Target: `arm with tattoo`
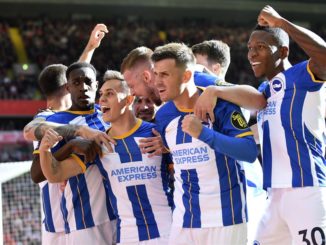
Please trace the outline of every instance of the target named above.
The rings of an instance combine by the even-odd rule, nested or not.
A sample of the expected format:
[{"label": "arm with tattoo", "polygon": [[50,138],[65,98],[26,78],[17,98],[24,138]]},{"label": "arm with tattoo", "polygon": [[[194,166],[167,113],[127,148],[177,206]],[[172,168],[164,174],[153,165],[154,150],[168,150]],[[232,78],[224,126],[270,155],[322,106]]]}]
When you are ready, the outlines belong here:
[{"label": "arm with tattoo", "polygon": [[[54,153],[53,152],[52,166],[55,166],[55,160],[59,161],[59,162],[64,160],[70,157],[74,153],[85,156],[85,162],[90,162],[94,161],[94,160],[97,155],[101,156],[102,152],[101,147],[94,141],[89,140],[85,139],[71,139],[68,143],[64,145]],[[35,183],[39,183],[47,179],[46,178],[43,173],[41,167],[39,154],[34,154],[33,162],[31,169],[31,178]],[[58,174],[54,170],[53,174]]]},{"label": "arm with tattoo", "polygon": [[41,169],[44,175],[49,182],[55,182],[55,183],[64,181],[73,176],[83,173],[86,169],[85,164],[78,159],[74,157],[70,157],[62,161],[58,161],[52,154],[50,150],[58,141],[62,140],[62,136],[60,136],[57,132],[52,129],[48,129],[45,133],[40,145],[39,149],[40,157],[40,163]]}]

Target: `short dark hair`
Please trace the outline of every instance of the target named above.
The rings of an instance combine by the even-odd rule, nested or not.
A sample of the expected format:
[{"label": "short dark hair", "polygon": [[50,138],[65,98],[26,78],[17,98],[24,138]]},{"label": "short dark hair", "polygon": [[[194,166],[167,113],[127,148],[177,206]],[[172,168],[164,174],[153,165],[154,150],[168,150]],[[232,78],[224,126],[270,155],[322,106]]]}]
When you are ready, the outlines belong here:
[{"label": "short dark hair", "polygon": [[207,58],[210,63],[219,63],[226,72],[230,64],[230,48],[227,44],[222,41],[218,40],[207,40],[203,42],[193,45],[191,49],[192,49],[193,53],[196,54],[207,55]]},{"label": "short dark hair", "polygon": [[165,45],[157,47],[154,51],[154,52],[152,56],[152,60],[155,62],[166,59],[174,59],[176,63],[177,66],[185,68],[189,65],[191,65],[195,64],[195,57],[191,49],[186,45],[182,43],[170,43]]},{"label": "short dark hair", "polygon": [[118,80],[120,81],[120,85],[123,91],[128,95],[130,94],[130,89],[127,84],[127,83],[124,78],[124,76],[118,71],[112,70],[108,70],[104,73],[103,80],[103,84],[108,81],[111,80]]},{"label": "short dark hair", "polygon": [[71,64],[68,68],[66,72],[66,76],[68,80],[70,73],[74,70],[82,68],[89,68],[93,70],[96,77],[97,73],[95,68],[92,64],[85,62],[75,62]]},{"label": "short dark hair", "polygon": [[151,56],[153,52],[152,50],[144,46],[140,46],[142,47],[138,47],[129,52],[127,56],[123,59],[123,61],[121,65],[121,69],[120,69],[122,73],[126,71],[126,70],[134,67],[140,63],[147,62],[150,66],[151,60]]},{"label": "short dark hair", "polygon": [[38,79],[38,83],[41,90],[43,94],[47,97],[51,96],[59,92],[59,91],[67,82],[66,76],[67,66],[60,64],[52,64],[48,66],[47,66],[43,69],[39,75]]},{"label": "short dark hair", "polygon": [[282,29],[281,28],[264,26],[256,25],[253,31],[264,31],[269,33],[272,34],[272,35],[279,46],[288,47],[289,47],[289,35]]}]

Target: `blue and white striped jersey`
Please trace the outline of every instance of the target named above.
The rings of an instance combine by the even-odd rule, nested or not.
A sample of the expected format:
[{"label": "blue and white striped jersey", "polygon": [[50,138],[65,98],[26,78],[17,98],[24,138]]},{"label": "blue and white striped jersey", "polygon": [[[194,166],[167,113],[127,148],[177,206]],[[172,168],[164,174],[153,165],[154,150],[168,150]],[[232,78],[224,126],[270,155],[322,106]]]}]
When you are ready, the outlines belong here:
[{"label": "blue and white striped jersey", "polygon": [[[68,233],[71,231],[89,228],[109,221],[114,218],[113,212],[107,197],[107,190],[105,187],[105,182],[102,177],[96,164],[90,163],[84,164],[80,156],[72,155],[82,167],[86,171],[83,173],[68,179],[63,195],[61,203],[61,208],[65,223],[65,232]],[[95,109],[88,111],[65,111],[59,112],[47,118],[47,121],[63,124],[86,125],[92,128],[104,131],[110,126],[102,120],[101,112],[96,105]],[[54,152],[65,143],[63,139],[53,149]]]},{"label": "blue and white striped jersey", "polygon": [[321,81],[317,81],[309,69],[309,61],[304,61],[275,76],[271,81],[265,81],[258,90],[262,91],[267,99],[267,107],[258,112],[257,118],[259,135],[262,148],[263,164],[264,188],[278,188],[293,187],[316,186],[326,186],[325,143],[323,137],[323,132],[325,132],[325,123],[324,119],[325,107],[325,84]]},{"label": "blue and white striped jersey", "polygon": [[[174,164],[175,176],[174,174],[175,182],[174,201],[175,207],[173,213],[173,226],[188,228],[197,228],[226,226],[243,223],[247,220],[245,193],[244,175],[240,165],[236,160],[218,151],[203,141],[192,137],[182,131],[181,123],[185,115],[192,113],[192,110],[184,110],[178,109],[172,101],[163,105],[158,111],[156,115],[156,121],[158,128],[164,140],[172,155]],[[250,137],[254,146],[254,144],[251,132],[244,120],[239,107],[222,100],[219,100],[214,110],[215,118],[214,124],[203,124],[203,126],[208,128],[212,135],[216,132],[236,138],[246,137]]]},{"label": "blue and white striped jersey", "polygon": [[39,185],[41,189],[42,205],[44,215],[43,224],[47,232],[51,232],[56,233],[65,231],[65,227],[63,215],[61,211],[61,201],[63,193],[60,189],[60,184],[56,183],[50,183],[49,184],[47,180],[40,182]]},{"label": "blue and white striped jersey", "polygon": [[169,205],[169,197],[167,193],[168,181],[167,164],[163,161],[161,156],[156,156],[149,158],[146,154],[142,154],[138,146],[138,141],[143,138],[148,137],[153,137],[152,130],[156,125],[139,120],[134,128],[125,134],[115,138],[117,145],[112,145],[114,149],[113,153],[108,152],[103,148],[104,154],[102,158],[97,160],[98,165],[105,179],[109,179],[108,184],[110,200],[117,219],[117,243],[135,243],[160,237],[168,237],[172,220],[172,211]]},{"label": "blue and white striped jersey", "polygon": [[[44,218],[42,222],[46,231],[55,233],[56,232],[64,232],[65,230],[64,221],[63,216],[61,210],[61,205],[62,192],[60,189],[60,184],[54,183],[50,183],[46,180],[39,183],[39,185],[41,192],[42,204],[43,216]],[[45,121],[48,116],[53,115],[56,111],[48,110],[43,110],[33,117],[36,118],[40,121]],[[38,147],[39,149],[39,141],[33,141],[34,150],[33,154],[39,154]]]}]

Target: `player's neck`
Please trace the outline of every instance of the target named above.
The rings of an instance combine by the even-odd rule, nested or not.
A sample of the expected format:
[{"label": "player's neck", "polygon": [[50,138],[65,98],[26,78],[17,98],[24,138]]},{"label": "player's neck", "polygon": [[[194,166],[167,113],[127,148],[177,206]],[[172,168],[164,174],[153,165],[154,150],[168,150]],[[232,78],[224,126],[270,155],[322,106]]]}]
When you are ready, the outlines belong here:
[{"label": "player's neck", "polygon": [[137,119],[132,111],[127,109],[127,111],[116,120],[113,122],[111,122],[111,127],[109,133],[111,136],[116,137],[123,135],[129,132],[137,123]]},{"label": "player's neck", "polygon": [[162,101],[160,98],[159,94],[157,89],[156,88],[153,92],[152,97],[151,99],[154,104],[159,107],[160,106],[161,106],[163,102]]},{"label": "player's neck", "polygon": [[266,76],[268,80],[272,80],[275,76],[281,72],[282,72],[288,69],[292,66],[288,59],[284,59],[273,71],[272,73],[266,75]]},{"label": "player's neck", "polygon": [[194,85],[187,86],[185,90],[176,98],[173,101],[176,107],[182,109],[193,109],[197,100],[199,96],[198,90],[196,86],[193,84]]},{"label": "player's neck", "polygon": [[72,105],[69,109],[69,111],[85,111],[85,112],[89,111],[94,110],[95,105],[94,103],[92,104],[87,105],[89,106],[81,107],[77,105]]},{"label": "player's neck", "polygon": [[69,107],[65,101],[63,101],[56,99],[48,99],[47,102],[47,108],[52,109],[50,110],[60,111],[67,110]]}]

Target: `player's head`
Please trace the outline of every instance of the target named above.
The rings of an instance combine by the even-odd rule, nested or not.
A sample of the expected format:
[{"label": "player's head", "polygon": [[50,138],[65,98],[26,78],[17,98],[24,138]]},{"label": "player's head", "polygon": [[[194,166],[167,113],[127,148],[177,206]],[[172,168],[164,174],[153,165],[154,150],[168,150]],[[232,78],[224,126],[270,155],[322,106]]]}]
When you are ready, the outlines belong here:
[{"label": "player's head", "polygon": [[143,97],[136,97],[133,104],[133,110],[137,118],[139,118],[145,121],[152,121],[154,117],[155,113],[155,106],[153,102],[147,98]]},{"label": "player's head", "polygon": [[71,93],[72,103],[71,110],[77,110],[84,111],[89,110],[94,108],[96,93],[98,87],[98,83],[96,79],[96,70],[91,64],[84,62],[75,62],[69,66],[66,72],[66,76],[68,81],[67,86],[68,91]]},{"label": "player's head", "polygon": [[159,92],[160,97],[162,101],[166,101],[173,100],[184,92],[189,81],[193,80],[192,71],[193,67],[195,63],[195,58],[190,48],[184,44],[180,43],[170,43],[156,48],[152,56],[152,58],[154,65],[155,84]]},{"label": "player's head", "polygon": [[151,99],[154,103],[159,105],[161,102],[158,95],[157,91],[155,87],[153,79],[151,56],[153,52],[152,50],[146,47],[142,46],[134,49],[124,58],[121,66],[121,70],[131,90],[131,93],[136,96],[142,96]]},{"label": "player's head", "polygon": [[288,57],[289,51],[289,36],[285,31],[280,28],[274,28],[259,26],[258,24],[252,32],[248,42],[248,59],[251,65],[253,70],[256,77],[266,77],[270,79],[283,70],[283,66]]},{"label": "player's head", "polygon": [[230,64],[230,47],[225,43],[219,40],[208,40],[210,41],[205,41],[201,43],[196,44],[192,46],[192,50],[196,58],[196,63],[204,66],[212,72],[217,75],[224,78]]},{"label": "player's head", "polygon": [[53,65],[46,66],[41,72],[38,78],[38,83],[41,90],[47,99],[54,98],[60,99],[68,94],[68,92],[66,89],[67,80],[66,77],[66,72],[67,68],[65,65],[59,64],[51,64]]},{"label": "player's head", "polygon": [[100,96],[99,103],[101,107],[103,114],[103,121],[114,123],[118,119],[124,114],[132,111],[133,97],[130,92],[130,89],[127,84],[122,74],[117,71],[109,70],[105,72],[103,79],[103,84],[100,89]]}]

